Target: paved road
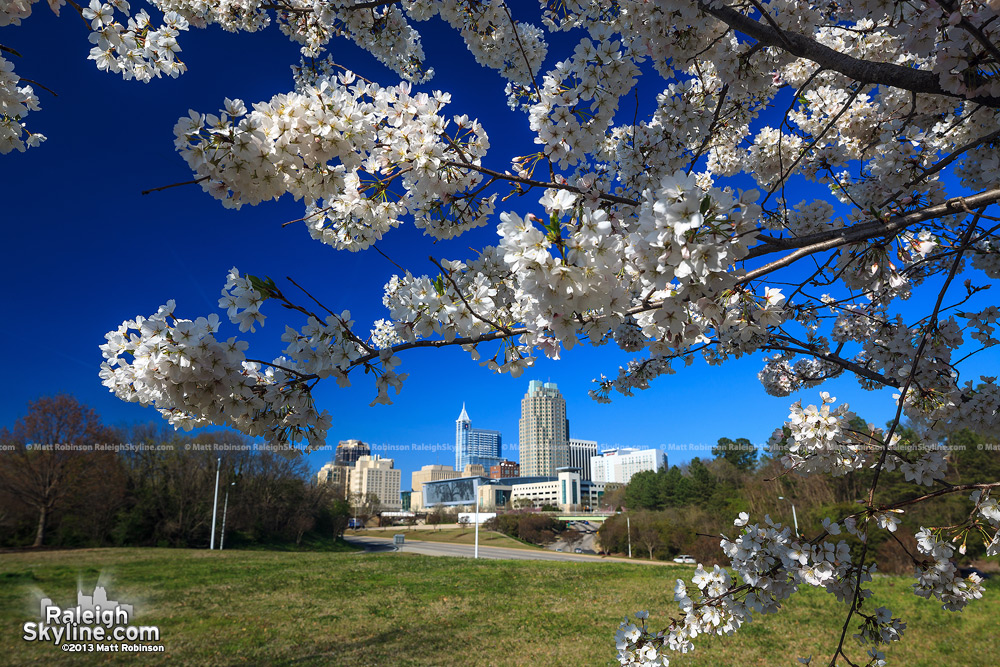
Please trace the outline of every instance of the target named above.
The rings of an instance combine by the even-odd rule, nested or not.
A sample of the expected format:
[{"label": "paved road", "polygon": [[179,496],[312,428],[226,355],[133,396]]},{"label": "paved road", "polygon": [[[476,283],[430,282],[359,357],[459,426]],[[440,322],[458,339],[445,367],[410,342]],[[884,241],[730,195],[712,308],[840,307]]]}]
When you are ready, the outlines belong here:
[{"label": "paved road", "polygon": [[[480,546],[479,557],[490,559],[568,561],[597,563],[610,561],[621,562],[651,563],[648,561],[630,561],[618,558],[603,558],[599,556],[555,552],[544,550],[534,550],[488,546]],[[474,557],[474,545],[421,541],[407,539],[401,549],[403,552],[437,556],[466,557]],[[346,541],[374,552],[395,550],[392,539],[368,537],[344,536]],[[662,562],[655,562],[651,564],[666,564]]]}]

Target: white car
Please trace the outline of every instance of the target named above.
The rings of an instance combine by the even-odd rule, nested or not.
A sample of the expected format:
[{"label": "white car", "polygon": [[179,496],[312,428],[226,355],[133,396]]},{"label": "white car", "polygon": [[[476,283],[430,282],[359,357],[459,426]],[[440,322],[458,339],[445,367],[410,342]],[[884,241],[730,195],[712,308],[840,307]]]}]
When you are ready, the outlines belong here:
[{"label": "white car", "polygon": [[679,555],[673,559],[673,562],[680,564],[696,564],[696,560],[693,556],[689,555]]}]

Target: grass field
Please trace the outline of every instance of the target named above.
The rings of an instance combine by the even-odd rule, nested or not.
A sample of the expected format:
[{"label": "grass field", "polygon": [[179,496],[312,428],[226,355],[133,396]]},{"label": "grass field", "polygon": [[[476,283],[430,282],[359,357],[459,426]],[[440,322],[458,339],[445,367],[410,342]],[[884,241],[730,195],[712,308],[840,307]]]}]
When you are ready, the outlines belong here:
[{"label": "grass field", "polygon": [[[475,544],[475,528],[452,528],[437,530],[420,529],[416,530],[401,529],[348,531],[346,537],[361,536],[384,538],[391,538],[396,534],[403,534],[407,541],[416,540],[464,544]],[[518,540],[498,532],[481,530],[479,537],[480,546],[493,546],[537,550],[542,548]]]},{"label": "grass field", "polygon": [[[143,665],[604,665],[615,664],[613,634],[623,614],[649,608],[654,624],[672,610],[673,579],[691,574],[690,568],[601,562],[589,563],[452,559],[401,553],[386,554],[243,551],[218,552],[158,549],[111,549],[0,554],[0,664],[115,664],[127,662]],[[910,623],[902,643],[889,652],[890,666],[994,665],[1000,644],[996,631],[1000,607],[1000,589],[991,580],[986,596],[962,613],[949,613],[909,593],[909,579],[885,577],[875,581],[876,597]],[[671,665],[799,665],[795,657],[813,655],[813,664],[826,664],[842,622],[841,609],[829,594],[810,590],[796,597],[784,613],[756,621],[731,638],[699,640],[696,652],[674,658]],[[110,597],[136,605],[136,624],[159,626],[165,654],[65,654],[55,645],[23,642],[20,627],[37,613],[36,594],[43,593],[62,606],[74,603],[78,580],[88,594],[102,574]],[[852,649],[859,660],[863,651]]]}]

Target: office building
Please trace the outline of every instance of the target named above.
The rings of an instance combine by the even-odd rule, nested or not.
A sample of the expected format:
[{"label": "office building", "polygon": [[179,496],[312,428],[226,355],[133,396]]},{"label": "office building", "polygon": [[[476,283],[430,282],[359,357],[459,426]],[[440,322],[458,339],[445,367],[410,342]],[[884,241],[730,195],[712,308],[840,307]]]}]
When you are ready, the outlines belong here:
[{"label": "office building", "polygon": [[515,462],[504,459],[498,463],[490,467],[489,475],[491,479],[499,479],[504,478],[519,477],[519,470],[520,466]]},{"label": "office building", "polygon": [[362,456],[367,456],[371,454],[370,447],[365,443],[359,440],[351,439],[350,440],[340,441],[336,449],[334,460],[334,465],[353,467],[356,461]]},{"label": "office building", "polygon": [[659,449],[618,448],[606,450],[600,455],[591,458],[591,474],[594,482],[627,484],[634,474],[643,471],[656,471],[667,466],[667,455]]},{"label": "office building", "polygon": [[596,441],[584,440],[573,438],[569,438],[569,466],[580,469],[582,480],[592,480],[591,465],[591,458],[598,455],[598,445]]},{"label": "office building", "polygon": [[566,404],[555,383],[543,383],[539,381],[531,381],[528,390],[521,403],[521,416],[519,425],[520,447],[520,475],[525,476],[538,476],[555,477],[557,469],[569,466],[569,452],[568,423],[566,417]]},{"label": "office building", "polygon": [[410,506],[413,511],[423,509],[423,487],[426,482],[441,480],[454,479],[463,475],[449,466],[433,464],[424,466],[419,470],[411,473],[411,492]]},{"label": "office building", "polygon": [[463,470],[467,465],[478,464],[487,470],[501,459],[502,440],[500,431],[487,429],[472,428],[464,403],[459,417],[456,421],[456,431],[455,470]]},{"label": "office building", "polygon": [[394,468],[394,461],[377,455],[373,456],[363,455],[356,460],[354,468],[350,472],[349,486],[352,499],[363,499],[373,496],[378,497],[379,511],[399,511],[401,507],[400,487],[401,477],[401,471]]},{"label": "office building", "polygon": [[514,507],[522,506],[539,507],[547,505],[558,507],[560,511],[572,511],[580,509],[597,507],[604,490],[604,485],[581,479],[579,468],[565,467],[558,470],[555,479],[512,484],[510,499]]},{"label": "office building", "polygon": [[317,473],[317,482],[320,484],[326,484],[331,486],[337,498],[345,499],[347,494],[349,483],[349,476],[352,466],[341,465],[331,462],[323,466]]}]

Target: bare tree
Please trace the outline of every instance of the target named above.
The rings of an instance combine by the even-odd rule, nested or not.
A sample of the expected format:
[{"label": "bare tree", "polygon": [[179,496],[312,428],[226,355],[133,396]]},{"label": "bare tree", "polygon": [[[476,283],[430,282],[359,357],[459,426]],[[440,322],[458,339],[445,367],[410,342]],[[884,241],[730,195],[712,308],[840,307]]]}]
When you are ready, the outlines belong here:
[{"label": "bare tree", "polygon": [[114,437],[113,432],[104,426],[95,412],[67,394],[44,398],[28,403],[28,415],[16,421],[12,429],[0,430],[0,441],[13,447],[3,449],[0,470],[0,488],[38,514],[33,547],[44,545],[46,531],[53,513],[64,505],[70,495],[84,486],[100,484],[102,469],[116,462],[113,452],[95,451],[95,445],[110,442]]},{"label": "bare tree", "polygon": [[647,549],[649,559],[653,558],[654,551],[660,548],[664,545],[662,534],[662,530],[664,527],[664,521],[652,513],[645,511],[635,514],[632,522],[635,527],[635,532],[639,542]]}]

